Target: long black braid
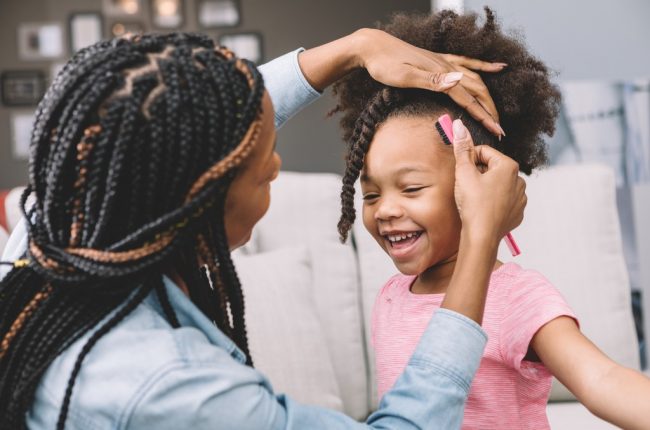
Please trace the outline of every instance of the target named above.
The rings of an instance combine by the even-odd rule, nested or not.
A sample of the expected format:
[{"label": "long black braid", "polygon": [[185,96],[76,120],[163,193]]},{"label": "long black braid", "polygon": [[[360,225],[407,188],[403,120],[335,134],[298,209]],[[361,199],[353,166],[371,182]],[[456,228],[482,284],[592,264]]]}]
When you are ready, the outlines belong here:
[{"label": "long black braid", "polygon": [[0,430],[25,428],[25,417],[43,373],[60,353],[93,328],[76,361],[67,386],[57,428],[64,429],[76,379],[85,358],[100,339],[128,315],[154,290],[171,327],[180,327],[161,277],[171,269],[184,280],[194,303],[245,352],[251,365],[244,319],[244,303],[240,285],[231,258],[224,228],[224,200],[237,169],[256,142],[261,124],[263,87],[262,77],[251,62],[237,58],[202,35],[176,33],[104,41],[78,52],[55,79],[39,106],[32,137],[28,187],[21,201],[24,213],[28,195],[35,194],[35,206],[25,213],[29,236],[28,251],[0,283]]}]

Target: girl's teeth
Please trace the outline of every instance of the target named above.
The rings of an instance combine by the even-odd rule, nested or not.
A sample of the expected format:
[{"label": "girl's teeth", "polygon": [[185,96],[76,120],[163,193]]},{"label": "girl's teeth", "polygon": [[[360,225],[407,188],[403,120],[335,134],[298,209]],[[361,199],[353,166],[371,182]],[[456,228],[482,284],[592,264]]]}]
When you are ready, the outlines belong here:
[{"label": "girl's teeth", "polygon": [[411,233],[407,233],[395,235],[391,235],[387,236],[388,240],[392,242],[395,242],[403,240],[417,236],[418,232],[409,232]]}]

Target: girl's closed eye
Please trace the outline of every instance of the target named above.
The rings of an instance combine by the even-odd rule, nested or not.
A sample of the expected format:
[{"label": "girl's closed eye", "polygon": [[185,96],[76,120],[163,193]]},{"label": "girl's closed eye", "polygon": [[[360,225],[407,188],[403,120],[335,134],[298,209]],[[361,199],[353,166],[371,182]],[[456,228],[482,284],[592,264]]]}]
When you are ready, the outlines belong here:
[{"label": "girl's closed eye", "polygon": [[429,187],[425,186],[411,186],[404,189],[403,192],[406,193],[412,194],[422,190]]},{"label": "girl's closed eye", "polygon": [[367,193],[363,194],[363,200],[366,201],[371,201],[379,197],[379,194],[377,193]]}]

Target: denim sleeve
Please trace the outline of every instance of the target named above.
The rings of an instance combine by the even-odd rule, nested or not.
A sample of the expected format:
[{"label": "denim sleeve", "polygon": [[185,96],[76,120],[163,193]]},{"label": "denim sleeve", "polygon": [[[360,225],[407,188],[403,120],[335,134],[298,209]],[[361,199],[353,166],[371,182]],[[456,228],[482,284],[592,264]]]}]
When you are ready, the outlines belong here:
[{"label": "denim sleeve", "polygon": [[360,423],[341,413],[323,408],[301,404],[286,396],[273,393],[269,383],[261,373],[230,358],[224,350],[206,343],[192,361],[182,361],[166,367],[144,386],[128,409],[124,429],[155,428],[159,430],[186,428],[197,430],[229,429],[238,430],[253,429],[257,430],[304,429],[322,430],[341,429],[460,429],[466,399],[472,378],[478,367],[486,340],[485,334],[477,324],[459,314],[440,309],[433,318],[404,373],[391,391],[385,395],[379,409],[371,415],[366,423]]},{"label": "denim sleeve", "polygon": [[301,70],[298,61],[298,54],[305,49],[301,48],[277,58],[259,67],[259,70],[262,74],[265,82],[265,86],[269,94],[275,109],[275,125],[278,130],[285,122],[302,109],[318,98],[321,94],[308,83]]}]

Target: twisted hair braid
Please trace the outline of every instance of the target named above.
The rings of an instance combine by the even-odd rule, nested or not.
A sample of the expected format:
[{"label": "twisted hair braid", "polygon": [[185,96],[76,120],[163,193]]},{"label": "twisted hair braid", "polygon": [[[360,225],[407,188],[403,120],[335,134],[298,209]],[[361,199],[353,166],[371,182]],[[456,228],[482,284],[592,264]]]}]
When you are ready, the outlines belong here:
[{"label": "twisted hair braid", "polygon": [[[155,292],[171,328],[181,326],[163,284],[163,273],[170,267],[187,285],[192,302],[242,349],[251,365],[244,318],[244,300],[231,258],[223,222],[225,197],[237,170],[255,146],[261,130],[263,79],[252,63],[240,59],[202,35],[176,33],[103,41],[78,52],[59,74],[38,107],[30,148],[29,185],[21,200],[28,227],[27,267],[14,267],[0,283],[0,430],[25,428],[25,417],[43,373],[58,355],[76,341],[87,336],[69,379],[56,428],[63,430],[84,359],[98,341],[135,310],[148,295]],[[25,204],[30,193],[35,195],[35,205],[28,210]]]},{"label": "twisted hair braid", "polygon": [[338,229],[341,241],[345,242],[356,217],[354,205],[355,183],[363,167],[365,157],[378,125],[385,120],[390,111],[390,107],[398,100],[398,95],[391,89],[386,87],[381,90],[370,100],[368,104],[358,117],[348,143],[348,151],[346,155],[346,169],[342,179],[341,204],[342,210],[340,219],[338,223]]}]

